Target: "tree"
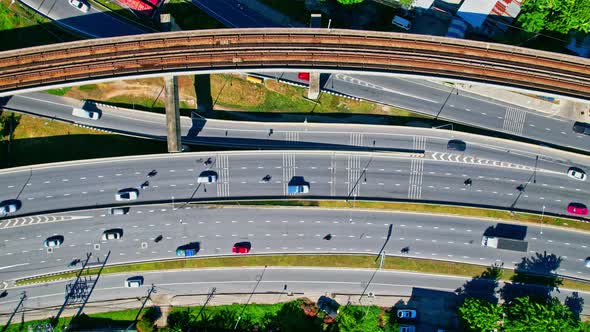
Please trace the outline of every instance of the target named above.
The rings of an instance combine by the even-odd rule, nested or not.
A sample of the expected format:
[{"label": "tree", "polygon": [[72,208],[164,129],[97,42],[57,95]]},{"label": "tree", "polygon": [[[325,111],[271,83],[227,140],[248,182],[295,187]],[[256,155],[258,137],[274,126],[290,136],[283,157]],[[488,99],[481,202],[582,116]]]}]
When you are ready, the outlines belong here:
[{"label": "tree", "polygon": [[588,33],[590,30],[590,0],[528,0],[523,2],[518,20],[522,25],[523,29],[529,32],[540,32],[544,30],[566,34],[573,30]]},{"label": "tree", "polygon": [[341,4],[345,5],[349,5],[361,3],[365,0],[336,0]]},{"label": "tree", "polygon": [[467,298],[459,308],[459,317],[468,331],[492,331],[498,327],[502,317],[502,308],[495,304],[482,299],[472,298]]},{"label": "tree", "polygon": [[551,298],[546,302],[537,302],[526,296],[515,299],[506,309],[506,318],[504,326],[506,331],[515,332],[531,332],[562,331],[575,331],[579,329],[579,324],[574,318],[571,311],[556,298]]}]

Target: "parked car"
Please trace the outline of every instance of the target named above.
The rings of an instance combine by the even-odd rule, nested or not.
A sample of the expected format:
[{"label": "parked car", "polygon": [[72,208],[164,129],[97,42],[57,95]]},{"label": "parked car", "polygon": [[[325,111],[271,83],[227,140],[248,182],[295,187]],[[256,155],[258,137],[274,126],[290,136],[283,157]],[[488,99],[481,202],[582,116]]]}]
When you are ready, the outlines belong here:
[{"label": "parked car", "polygon": [[416,318],[417,314],[416,310],[412,309],[398,309],[397,312],[397,317],[402,320],[411,320]]},{"label": "parked car", "polygon": [[197,179],[197,183],[216,183],[218,179],[218,176],[216,172],[212,171],[204,171],[199,175]]},{"label": "parked car", "polygon": [[568,213],[579,215],[588,215],[588,208],[584,205],[585,204],[572,202],[568,205],[567,210]]},{"label": "parked car", "polygon": [[234,244],[234,246],[232,248],[232,252],[238,254],[245,254],[250,252],[251,248],[251,243],[249,242],[241,242]]},{"label": "parked car", "polygon": [[123,230],[121,229],[110,229],[104,231],[101,238],[103,240],[114,240],[121,239],[123,235]]},{"label": "parked car", "polygon": [[464,141],[456,139],[454,139],[448,141],[447,148],[448,150],[459,151],[465,151],[466,149],[466,144]]},{"label": "parked car", "polygon": [[16,212],[20,207],[20,201],[16,200],[5,200],[7,201],[0,202],[0,215],[5,215],[7,214]]},{"label": "parked car", "polygon": [[397,16],[394,16],[391,23],[396,26],[402,29],[406,30],[410,30],[412,26],[411,22],[408,20],[402,17],[395,15]]},{"label": "parked car", "polygon": [[69,0],[69,4],[79,10],[84,13],[87,13],[89,10],[90,6],[86,3],[83,2],[79,0]]},{"label": "parked car", "polygon": [[144,278],[141,276],[136,276],[128,278],[127,278],[125,282],[125,287],[130,288],[138,288],[142,286],[144,281]]},{"label": "parked car", "polygon": [[126,188],[128,189],[123,189],[119,191],[116,195],[116,199],[117,201],[136,200],[138,197],[139,192],[137,189],[133,188]]},{"label": "parked car", "polygon": [[568,169],[567,175],[572,178],[582,181],[585,181],[587,176],[586,177],[586,173],[581,169],[576,167],[572,167]]},{"label": "parked car", "polygon": [[64,240],[64,237],[61,235],[57,235],[49,237],[44,241],[44,246],[49,248],[58,247],[62,245]]}]

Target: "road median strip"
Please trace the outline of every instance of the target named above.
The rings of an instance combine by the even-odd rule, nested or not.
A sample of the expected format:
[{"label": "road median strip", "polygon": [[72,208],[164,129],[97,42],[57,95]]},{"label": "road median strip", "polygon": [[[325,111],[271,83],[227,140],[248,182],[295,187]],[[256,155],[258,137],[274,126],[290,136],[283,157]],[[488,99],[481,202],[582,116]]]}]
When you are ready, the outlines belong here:
[{"label": "road median strip", "polygon": [[[106,274],[171,270],[206,268],[241,267],[260,267],[264,266],[281,267],[299,267],[352,268],[373,269],[377,268],[379,262],[375,263],[375,255],[333,255],[329,254],[319,255],[287,254],[283,255],[261,255],[222,257],[181,259],[134,263],[106,266],[101,273]],[[469,278],[480,275],[489,267],[480,265],[408,257],[386,256],[383,265],[383,270],[390,270],[462,276]],[[74,278],[78,270],[74,270],[66,272],[21,279],[15,281],[16,286],[48,282]],[[563,288],[590,291],[590,282],[570,280],[565,279],[562,284]],[[100,268],[90,268],[85,270],[82,276],[96,275]],[[503,279],[508,280],[514,275],[514,270],[504,269]]]}]

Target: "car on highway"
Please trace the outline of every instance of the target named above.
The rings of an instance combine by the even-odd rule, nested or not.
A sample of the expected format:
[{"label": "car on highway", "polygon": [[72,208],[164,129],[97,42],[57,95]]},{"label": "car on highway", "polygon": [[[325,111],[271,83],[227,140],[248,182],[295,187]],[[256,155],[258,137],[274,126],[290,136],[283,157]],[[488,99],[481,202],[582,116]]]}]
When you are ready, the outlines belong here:
[{"label": "car on highway", "polygon": [[409,325],[403,324],[405,325],[400,325],[399,332],[414,332],[416,331],[415,326],[411,325]]},{"label": "car on highway", "polygon": [[581,134],[590,135],[590,124],[581,122],[575,122],[572,129],[573,129],[574,132]]},{"label": "car on highway", "polygon": [[449,140],[447,144],[447,148],[448,150],[457,151],[465,151],[466,149],[466,144],[464,141],[456,139],[451,139],[453,140]]},{"label": "car on highway", "polygon": [[588,209],[585,204],[573,202],[569,204],[567,208],[567,212],[572,214],[579,215],[588,215]]},{"label": "car on highway", "polygon": [[397,317],[401,320],[412,320],[416,318],[417,314],[416,310],[412,309],[398,309],[397,312]]},{"label": "car on highway", "polygon": [[115,229],[113,229],[105,230],[102,235],[101,238],[103,240],[114,240],[121,239],[123,235],[123,230],[119,228]]},{"label": "car on highway", "polygon": [[585,181],[587,176],[586,176],[585,172],[581,169],[576,167],[572,167],[568,169],[567,175],[572,178],[582,181]]},{"label": "car on highway", "polygon": [[7,215],[7,214],[16,212],[20,207],[20,201],[16,200],[8,200],[0,202],[0,215]]},{"label": "car on highway", "polygon": [[100,113],[87,110],[80,108],[73,108],[72,115],[77,117],[94,120],[98,120],[100,117]]},{"label": "car on highway", "polygon": [[84,13],[86,13],[88,12],[90,7],[88,4],[78,0],[69,0],[69,4],[79,10]]},{"label": "car on highway", "polygon": [[309,81],[310,79],[310,73],[308,72],[299,72],[298,75],[298,79],[305,81]]},{"label": "car on highway", "polygon": [[119,201],[135,200],[138,198],[139,192],[137,189],[133,188],[128,188],[120,190],[119,190],[116,195],[116,200]]},{"label": "car on highway", "polygon": [[63,244],[64,238],[64,236],[60,235],[53,235],[55,236],[48,237],[44,242],[44,246],[49,248],[58,247]]},{"label": "car on highway", "polygon": [[216,183],[218,180],[218,176],[216,172],[212,171],[204,171],[199,175],[197,179],[197,183]]},{"label": "car on highway", "polygon": [[236,254],[245,254],[250,252],[251,248],[251,243],[249,242],[241,242],[234,244],[234,246],[232,248],[232,252]]},{"label": "car on highway", "polygon": [[141,276],[136,276],[128,278],[127,278],[125,282],[125,287],[130,288],[138,288],[142,286],[144,282],[144,278]]},{"label": "car on highway", "polygon": [[196,255],[200,249],[200,244],[197,242],[193,242],[195,243],[190,243],[185,245],[179,246],[176,251],[176,256],[183,257],[191,257]]},{"label": "car on highway", "polygon": [[130,208],[128,207],[122,207],[120,208],[111,208],[109,211],[110,214],[113,215],[125,215],[129,213]]},{"label": "car on highway", "polygon": [[587,257],[585,260],[585,266],[586,268],[590,268],[590,257]]}]

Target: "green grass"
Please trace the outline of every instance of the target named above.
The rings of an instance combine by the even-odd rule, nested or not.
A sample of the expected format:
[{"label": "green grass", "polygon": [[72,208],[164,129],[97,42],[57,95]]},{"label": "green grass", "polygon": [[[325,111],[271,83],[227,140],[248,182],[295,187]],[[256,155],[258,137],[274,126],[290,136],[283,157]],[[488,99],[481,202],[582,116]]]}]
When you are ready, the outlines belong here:
[{"label": "green grass", "polygon": [[86,85],[82,85],[77,88],[80,90],[86,92],[90,92],[96,90],[98,88],[97,84],[88,84]]},{"label": "green grass", "polygon": [[83,37],[75,34],[74,32],[67,31],[57,24],[37,14],[32,10],[18,2],[12,4],[10,0],[0,0],[0,39],[2,42],[0,45],[0,50],[7,50],[62,42],[83,39]]},{"label": "green grass", "polygon": [[45,91],[48,93],[59,96],[62,96],[69,92],[71,89],[71,87],[63,87],[65,88],[50,89]]},{"label": "green grass", "polygon": [[[42,118],[22,115],[14,132],[14,137],[8,154],[7,130],[3,126],[8,126],[8,122],[0,121],[0,130],[5,136],[0,137],[0,167],[11,167],[43,163],[74,160],[155,153],[166,153],[166,143],[105,133]],[[0,116],[4,119],[8,118],[12,112],[3,112]]]}]

